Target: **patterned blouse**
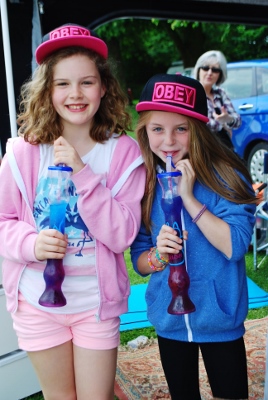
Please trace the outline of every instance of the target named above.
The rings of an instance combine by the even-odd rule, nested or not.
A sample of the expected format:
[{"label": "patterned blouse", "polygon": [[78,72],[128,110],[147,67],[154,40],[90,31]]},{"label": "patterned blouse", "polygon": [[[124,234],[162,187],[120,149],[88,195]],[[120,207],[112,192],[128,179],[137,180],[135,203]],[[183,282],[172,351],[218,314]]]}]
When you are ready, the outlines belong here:
[{"label": "patterned blouse", "polygon": [[222,128],[226,128],[224,126],[213,118],[213,113],[215,112],[215,108],[221,109],[222,105],[226,107],[228,113],[232,116],[234,120],[232,124],[228,124],[228,129],[239,128],[241,124],[241,119],[240,115],[236,112],[232,103],[230,99],[227,95],[224,89],[221,88],[217,86],[211,89],[214,97],[214,102],[209,98],[207,96],[208,114],[209,122],[207,124],[213,133],[214,132],[221,131]]}]

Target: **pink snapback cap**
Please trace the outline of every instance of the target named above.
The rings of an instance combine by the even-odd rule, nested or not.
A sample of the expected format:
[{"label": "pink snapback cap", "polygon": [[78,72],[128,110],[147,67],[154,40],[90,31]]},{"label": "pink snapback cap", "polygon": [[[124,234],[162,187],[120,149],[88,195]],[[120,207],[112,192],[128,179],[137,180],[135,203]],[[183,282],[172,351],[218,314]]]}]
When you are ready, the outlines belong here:
[{"label": "pink snapback cap", "polygon": [[42,42],[38,47],[35,54],[37,63],[40,64],[44,61],[45,58],[54,52],[62,48],[73,46],[78,46],[86,48],[92,50],[96,52],[106,59],[108,56],[108,50],[107,46],[104,41],[99,38],[95,33],[95,32],[84,27],[74,24],[68,23],[57,28],[44,36]]},{"label": "pink snapback cap", "polygon": [[139,112],[144,111],[163,111],[181,114],[194,118],[206,123],[209,121],[208,114],[206,93],[202,85],[198,80],[179,74],[157,74],[148,80],[142,91],[139,102],[136,106],[136,110]]}]

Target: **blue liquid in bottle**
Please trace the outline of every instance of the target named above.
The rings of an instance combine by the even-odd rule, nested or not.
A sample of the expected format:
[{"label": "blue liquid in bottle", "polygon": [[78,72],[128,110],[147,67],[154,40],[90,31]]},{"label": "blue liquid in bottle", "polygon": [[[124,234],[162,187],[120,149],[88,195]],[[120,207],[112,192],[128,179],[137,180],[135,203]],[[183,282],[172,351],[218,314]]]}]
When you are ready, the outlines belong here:
[{"label": "blue liquid in bottle", "polygon": [[50,205],[50,228],[55,229],[59,231],[64,234],[65,226],[65,219],[67,203],[63,201],[62,202],[53,204]]}]

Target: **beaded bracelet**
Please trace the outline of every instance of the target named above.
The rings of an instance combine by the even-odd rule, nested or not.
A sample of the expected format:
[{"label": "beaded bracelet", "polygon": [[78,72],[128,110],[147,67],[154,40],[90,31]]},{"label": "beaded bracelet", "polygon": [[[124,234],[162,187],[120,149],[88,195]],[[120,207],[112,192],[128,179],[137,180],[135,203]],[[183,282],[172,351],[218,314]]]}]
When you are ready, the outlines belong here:
[{"label": "beaded bracelet", "polygon": [[204,204],[201,209],[199,213],[198,213],[194,219],[192,219],[192,222],[195,223],[198,221],[203,214],[207,208],[208,207]]},{"label": "beaded bracelet", "polygon": [[154,248],[151,248],[147,258],[149,267],[154,271],[163,271],[165,268],[167,264],[162,264],[161,266],[157,267],[153,264],[152,260],[151,260],[153,252],[156,250],[156,247],[152,247]]},{"label": "beaded bracelet", "polygon": [[159,252],[158,248],[156,248],[155,253],[156,258],[160,264],[168,264],[169,260],[163,257]]}]

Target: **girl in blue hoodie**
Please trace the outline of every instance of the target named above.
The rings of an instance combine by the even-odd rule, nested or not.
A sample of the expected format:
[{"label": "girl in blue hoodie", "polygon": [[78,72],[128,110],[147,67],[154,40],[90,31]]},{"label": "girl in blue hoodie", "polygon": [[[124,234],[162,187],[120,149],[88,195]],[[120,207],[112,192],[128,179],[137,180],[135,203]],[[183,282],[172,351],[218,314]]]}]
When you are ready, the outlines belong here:
[{"label": "girl in blue hoodie", "polygon": [[[136,132],[147,170],[147,185],[142,203],[143,221],[139,233],[131,248],[132,262],[137,273],[143,276],[151,275],[146,294],[149,320],[155,328],[157,334],[161,360],[172,400],[200,400],[198,365],[199,351],[201,352],[214,398],[227,399],[248,399],[247,363],[243,336],[245,332],[244,322],[248,311],[248,294],[244,256],[251,241],[255,219],[256,200],[251,184],[251,178],[246,168],[236,155],[219,142],[207,127],[207,101],[203,87],[197,80],[180,75],[162,75],[153,76],[146,84],[136,107],[139,117]],[[180,194],[183,205],[181,215],[186,240],[184,245],[176,228],[167,225],[161,203],[162,192],[156,173],[165,172],[167,156],[172,156],[173,171],[181,171]],[[190,281],[188,293],[196,311],[175,315],[168,312],[172,296],[168,281],[169,275],[168,258],[183,252]]]}]

